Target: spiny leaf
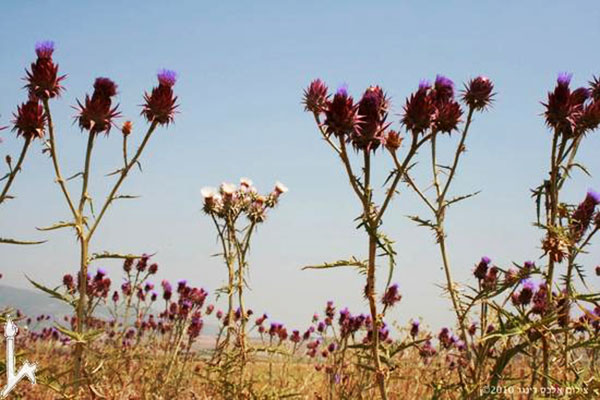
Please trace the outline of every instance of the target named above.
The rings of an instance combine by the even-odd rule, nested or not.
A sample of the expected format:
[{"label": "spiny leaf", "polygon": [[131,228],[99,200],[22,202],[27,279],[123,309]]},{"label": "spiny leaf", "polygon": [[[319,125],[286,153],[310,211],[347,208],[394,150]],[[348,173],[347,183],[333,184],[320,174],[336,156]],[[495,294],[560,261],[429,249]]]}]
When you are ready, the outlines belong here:
[{"label": "spiny leaf", "polygon": [[429,228],[435,231],[437,231],[437,226],[430,220],[425,220],[417,216],[408,216],[408,218],[415,222],[420,226],[428,227]]},{"label": "spiny leaf", "polygon": [[58,323],[55,323],[57,330],[74,340],[77,343],[87,344],[103,334],[103,330],[94,330],[83,333],[79,333],[71,330],[63,326]]},{"label": "spiny leaf", "polygon": [[67,178],[66,181],[69,181],[74,179],[79,176],[83,176],[83,173],[81,172],[79,172]]},{"label": "spiny leaf", "polygon": [[446,206],[450,206],[452,204],[457,203],[459,202],[475,196],[482,192],[480,191],[476,191],[476,192],[465,195],[459,196],[451,199],[446,202]]},{"label": "spiny leaf", "polygon": [[74,307],[76,302],[71,298],[57,291],[57,289],[51,289],[41,284],[34,281],[25,274],[27,280],[31,283],[38,289],[48,294],[53,298],[60,300]]},{"label": "spiny leaf", "polygon": [[113,200],[124,199],[135,199],[141,197],[137,195],[118,195],[114,197],[113,196]]},{"label": "spiny leaf", "polygon": [[77,225],[73,222],[59,221],[59,222],[47,227],[36,227],[37,230],[42,231],[48,231],[65,228],[68,227],[74,227]]},{"label": "spiny leaf", "polygon": [[311,269],[327,269],[341,267],[356,267],[361,273],[365,273],[368,267],[366,261],[361,261],[353,256],[348,260],[340,260],[330,263],[325,263],[318,265],[311,265],[303,267],[302,270]]},{"label": "spiny leaf", "polygon": [[90,261],[100,259],[137,259],[142,258],[142,255],[128,254],[116,253],[112,253],[105,251],[106,252],[99,253],[95,253],[90,257]]},{"label": "spiny leaf", "polygon": [[43,241],[29,241],[19,240],[7,238],[0,238],[0,243],[4,244],[25,245],[33,245],[42,244],[46,242],[45,240]]}]

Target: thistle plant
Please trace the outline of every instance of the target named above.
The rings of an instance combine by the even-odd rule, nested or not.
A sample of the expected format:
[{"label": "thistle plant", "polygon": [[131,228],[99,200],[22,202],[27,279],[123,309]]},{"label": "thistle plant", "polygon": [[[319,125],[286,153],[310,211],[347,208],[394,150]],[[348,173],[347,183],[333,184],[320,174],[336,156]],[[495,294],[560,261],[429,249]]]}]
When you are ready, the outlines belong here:
[{"label": "thistle plant", "polygon": [[[306,268],[328,268],[342,266],[357,267],[366,277],[364,294],[369,303],[370,315],[373,322],[373,332],[378,332],[383,325],[383,315],[379,312],[376,297],[376,263],[379,250],[389,260],[389,273],[384,293],[390,284],[395,264],[395,254],[392,241],[380,231],[384,216],[401,180],[405,177],[413,159],[419,149],[433,137],[432,132],[426,132],[428,126],[424,125],[420,115],[403,119],[403,124],[407,126],[410,143],[402,158],[398,156],[398,151],[405,138],[390,128],[390,124],[387,120],[390,102],[381,87],[377,86],[368,87],[357,104],[344,86],[340,87],[332,96],[323,82],[317,79],[304,91],[304,100],[305,110],[312,113],[322,138],[339,157],[352,188],[362,208],[359,227],[365,230],[368,246],[368,257],[365,262],[355,258]],[[394,159],[396,168],[390,174],[384,185],[385,189],[382,201],[378,204],[376,200],[372,178],[372,162],[378,149],[386,149]],[[371,344],[373,369],[375,373],[377,385],[381,398],[387,399],[386,378],[387,372],[383,366],[380,355],[380,344],[379,335],[375,334]],[[418,91],[416,100],[412,101],[422,102],[424,97]],[[350,154],[353,149],[357,154],[358,161]]]},{"label": "thistle plant", "polygon": [[[552,132],[549,179],[533,191],[537,200],[538,218],[537,224],[545,233],[542,248],[547,258],[547,267],[544,272],[548,302],[552,306],[555,288],[561,293],[560,306],[556,311],[555,321],[564,326],[569,324],[571,304],[579,298],[573,287],[574,272],[585,283],[582,266],[577,263],[577,257],[587,249],[593,236],[597,233],[599,218],[593,224],[596,206],[600,203],[600,195],[592,191],[588,192],[584,200],[577,207],[561,202],[561,195],[564,185],[574,170],[580,169],[589,174],[583,165],[578,162],[576,158],[580,146],[588,133],[596,129],[600,123],[600,82],[596,77],[589,83],[589,87],[581,87],[574,90],[570,88],[571,74],[561,73],[558,78],[554,90],[548,93],[548,98],[544,105],[546,123]],[[544,334],[541,339],[545,344],[543,350],[544,384],[550,377],[549,365],[550,361],[549,337]],[[564,334],[563,361],[565,370],[569,369],[569,334]],[[566,266],[562,288],[555,281],[555,268],[560,265]],[[545,217],[540,213],[542,201]]]},{"label": "thistle plant", "polygon": [[[492,82],[487,78],[481,76],[471,80],[465,86],[461,100],[467,108],[466,119],[462,125],[463,109],[455,97],[454,83],[448,78],[438,74],[433,85],[425,81],[421,82],[417,91],[408,99],[404,108],[403,124],[414,134],[425,133],[432,135],[429,143],[431,154],[430,160],[433,194],[429,194],[420,188],[407,171],[404,177],[405,181],[419,197],[432,215],[432,219],[416,216],[410,217],[413,221],[432,230],[440,250],[446,281],[446,290],[450,297],[460,332],[461,341],[465,344],[468,340],[465,311],[458,295],[452,275],[446,236],[445,220],[448,207],[477,194],[475,193],[448,198],[452,182],[456,176],[461,156],[466,150],[466,141],[475,113],[487,110],[494,95]],[[438,141],[445,135],[452,136],[456,131],[460,131],[460,137],[454,148],[452,160],[446,166],[439,161]],[[400,165],[396,157],[392,153],[396,166]],[[461,376],[461,382],[465,381]]]},{"label": "thistle plant", "polygon": [[[218,237],[222,250],[221,254],[227,268],[227,284],[217,292],[227,296],[227,310],[222,322],[223,328],[217,338],[216,349],[213,358],[214,362],[218,364],[223,363],[223,358],[229,359],[233,356],[227,353],[233,341],[240,352],[233,355],[239,362],[239,370],[240,388],[244,380],[244,372],[249,350],[247,340],[247,323],[249,316],[244,300],[244,292],[247,285],[247,272],[249,268],[248,257],[252,236],[258,226],[266,220],[269,210],[277,205],[281,195],[289,190],[283,184],[277,183],[271,192],[263,195],[259,193],[248,178],[241,178],[239,187],[229,183],[223,183],[218,190],[208,187],[201,189],[204,200],[203,210],[212,220],[217,231]],[[236,293],[237,295],[237,311],[236,308]],[[226,359],[226,364],[230,365]]]},{"label": "thistle plant", "polygon": [[[110,78],[100,77],[95,80],[92,95],[86,95],[83,101],[77,101],[75,121],[88,138],[82,171],[76,173],[68,179],[64,178],[59,162],[57,137],[50,108],[50,101],[60,96],[64,89],[62,85],[66,75],[58,75],[58,65],[53,61],[54,46],[53,42],[43,42],[36,46],[37,59],[27,71],[26,84],[29,93],[31,105],[21,107],[20,112],[24,113],[24,107],[32,113],[39,113],[37,132],[48,131],[48,138],[45,143],[45,150],[49,153],[53,166],[55,177],[71,215],[70,219],[39,230],[47,231],[64,228],[71,228],[76,232],[80,253],[80,266],[78,275],[79,295],[75,302],[76,308],[76,321],[75,332],[79,338],[74,351],[74,381],[76,390],[81,381],[84,364],[84,350],[87,340],[86,331],[87,317],[90,305],[87,297],[88,277],[88,269],[91,262],[100,258],[125,258],[129,256],[115,253],[102,252],[94,254],[90,252],[93,237],[111,204],[116,200],[133,197],[119,192],[125,180],[134,166],[139,165],[139,160],[149,140],[157,127],[167,125],[173,121],[177,105],[173,89],[176,79],[175,72],[162,70],[158,75],[158,85],[144,95],[142,114],[149,124],[148,128],[139,146],[131,158],[127,157],[128,149],[127,138],[132,132],[132,126],[130,122],[123,124],[123,165],[111,174],[118,176],[105,199],[98,208],[94,207],[94,201],[89,192],[89,185],[91,178],[92,158],[95,141],[101,133],[108,135],[116,124],[115,119],[121,116],[117,105],[113,104],[113,98],[117,93],[117,86]],[[80,195],[75,199],[67,182],[77,178],[81,179]],[[33,137],[33,128],[28,125],[16,129],[26,137]]]}]

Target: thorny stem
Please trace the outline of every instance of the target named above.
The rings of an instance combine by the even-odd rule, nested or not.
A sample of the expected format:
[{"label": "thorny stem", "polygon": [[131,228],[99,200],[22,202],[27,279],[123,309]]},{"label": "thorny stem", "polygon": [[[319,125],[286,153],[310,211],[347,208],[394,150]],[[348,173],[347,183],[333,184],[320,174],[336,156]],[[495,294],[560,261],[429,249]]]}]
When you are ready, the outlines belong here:
[{"label": "thorny stem", "polygon": [[118,179],[106,200],[98,216],[95,220],[87,236],[91,238],[98,226],[109,206],[115,198],[116,194],[131,168],[136,164],[151,136],[158,124],[156,121],[153,121],[150,126],[143,140],[134,156],[129,163],[122,171]]},{"label": "thorny stem", "polygon": [[[553,136],[552,145],[551,164],[549,188],[550,192],[550,199],[549,204],[550,210],[547,210],[547,229],[549,233],[557,227],[557,219],[559,196],[558,178],[559,170],[563,157],[566,141],[563,137],[561,141],[559,150],[558,145],[558,141],[560,134],[559,130],[555,130]],[[545,334],[542,338],[543,347],[542,345],[543,368],[542,383],[543,387],[548,385],[549,367],[549,346]],[[552,304],[552,293],[553,277],[555,265],[555,261],[553,256],[550,251],[548,270],[546,282],[549,304]]]},{"label": "thorny stem", "polygon": [[[83,176],[82,189],[79,205],[77,212],[76,225],[80,233],[80,260],[79,283],[79,298],[77,302],[77,333],[82,334],[84,331],[86,321],[87,289],[87,275],[89,263],[88,253],[89,249],[89,236],[85,234],[84,230],[85,220],[83,214],[85,203],[88,196],[87,190],[89,179],[91,157],[95,135],[90,133],[88,139]],[[83,362],[84,343],[77,343],[75,347],[75,377],[76,385],[80,378]]]},{"label": "thorny stem", "polygon": [[[458,145],[456,149],[452,165],[447,179],[443,187],[440,183],[437,165],[437,151],[436,144],[437,132],[432,132],[431,139],[431,165],[433,177],[433,183],[436,193],[436,207],[432,207],[429,201],[425,202],[430,208],[434,208],[434,212],[436,220],[436,235],[440,250],[446,279],[447,287],[457,319],[461,333],[461,338],[468,348],[468,338],[465,323],[465,315],[462,311],[452,277],[450,264],[447,252],[445,231],[444,227],[446,206],[447,208],[446,196],[456,172],[461,155],[465,150],[464,145],[472,120],[474,109],[470,108],[468,113],[466,122]],[[464,382],[462,372],[459,368],[459,375],[461,382]],[[417,194],[422,198],[426,197],[417,190]],[[465,389],[464,383],[461,385],[464,393]],[[481,330],[485,329],[482,325]]]},{"label": "thorny stem", "polygon": [[431,135],[424,136],[421,140],[417,140],[418,136],[415,134],[413,134],[411,146],[401,166],[397,162],[396,166],[397,170],[393,181],[384,200],[375,220],[375,224],[377,225],[380,223],[383,216],[392,198],[395,193],[397,185],[405,174],[407,170],[409,164],[415,154],[421,145],[431,138]]},{"label": "thorny stem", "polygon": [[0,196],[0,204],[4,202],[8,197],[7,193],[17,174],[20,170],[28,149],[31,142],[31,137],[26,137],[18,160],[15,168],[11,170],[8,176],[7,180]]},{"label": "thorny stem", "polygon": [[51,157],[53,164],[55,172],[56,180],[60,187],[63,193],[74,218],[77,220],[78,216],[77,212],[72,201],[64,180],[61,173],[57,155],[54,128],[52,117],[50,112],[49,103],[48,99],[43,99],[43,103],[45,112],[47,118],[47,122],[49,135],[49,146]]}]

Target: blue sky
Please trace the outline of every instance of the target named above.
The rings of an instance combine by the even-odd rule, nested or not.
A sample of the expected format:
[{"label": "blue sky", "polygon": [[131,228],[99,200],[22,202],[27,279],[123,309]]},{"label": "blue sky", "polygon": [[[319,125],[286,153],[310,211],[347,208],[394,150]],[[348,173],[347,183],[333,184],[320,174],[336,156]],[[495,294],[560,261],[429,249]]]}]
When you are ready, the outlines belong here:
[{"label": "blue sky", "polygon": [[[144,172],[132,174],[122,191],[142,198],[113,205],[97,234],[93,251],[155,252],[161,270],[156,280],[184,278],[213,292],[226,277],[220,260],[210,256],[219,250],[210,220],[201,213],[200,188],[249,176],[261,190],[268,191],[278,179],[291,189],[257,234],[251,254],[249,306],[293,326],[303,327],[328,299],[357,311],[367,311],[361,295],[363,280],[353,271],[301,272],[301,266],[366,254],[363,232],[355,231],[353,220],[360,210],[336,157],[319,138],[311,116],[303,112],[300,102],[303,88],[314,78],[320,77],[333,87],[345,82],[356,97],[369,85],[380,84],[391,97],[395,123],[404,100],[423,78],[433,79],[440,72],[459,84],[482,73],[494,80],[498,94],[492,111],[477,116],[454,188],[456,195],[482,189],[481,195],[449,210],[448,222],[450,256],[457,280],[469,280],[473,264],[484,254],[501,266],[539,257],[539,232],[531,226],[535,213],[529,190],[544,178],[548,163],[549,135],[541,117],[543,99],[560,71],[574,72],[573,84],[583,84],[600,71],[600,54],[595,50],[600,36],[600,9],[592,2],[438,2],[196,2],[15,2],[3,3],[0,20],[4,33],[0,38],[0,125],[7,125],[17,104],[25,99],[21,78],[34,56],[34,42],[47,39],[56,41],[55,59],[67,76],[64,96],[52,102],[64,174],[80,171],[86,138],[72,122],[74,100],[83,98],[97,76],[107,76],[117,81],[122,114],[136,125],[132,141],[140,137],[145,125],[138,115],[143,92],[155,84],[155,72],[163,66],[177,70],[180,78],[175,88],[182,104],[174,125],[157,132],[142,160]],[[68,218],[68,210],[52,177],[51,163],[35,145],[12,191],[19,198],[0,208],[1,236],[51,240],[38,247],[0,247],[1,283],[26,288],[25,273],[49,285],[58,284],[63,273],[76,271],[78,256],[74,234],[66,231],[43,235],[34,229]],[[403,325],[412,317],[423,317],[426,323],[435,326],[451,322],[450,304],[437,285],[444,283],[440,259],[430,232],[411,223],[405,215],[425,213],[415,196],[406,191],[394,201],[384,222],[384,231],[395,240],[399,264],[395,277],[405,298],[390,316]],[[103,177],[120,162],[120,133],[116,131],[98,141],[93,161],[94,180],[90,188],[97,201],[105,195],[112,178]],[[598,132],[592,134],[582,149],[580,157],[593,173],[600,171]],[[600,190],[599,179],[578,175],[565,194],[567,200],[579,201],[589,186]],[[21,142],[4,130],[0,155],[16,154]],[[377,177],[382,180],[391,166],[389,156],[376,156]],[[590,273],[598,262],[597,251],[588,257]],[[108,269],[120,274],[119,264],[97,264]],[[426,186],[426,174],[415,175]]]}]

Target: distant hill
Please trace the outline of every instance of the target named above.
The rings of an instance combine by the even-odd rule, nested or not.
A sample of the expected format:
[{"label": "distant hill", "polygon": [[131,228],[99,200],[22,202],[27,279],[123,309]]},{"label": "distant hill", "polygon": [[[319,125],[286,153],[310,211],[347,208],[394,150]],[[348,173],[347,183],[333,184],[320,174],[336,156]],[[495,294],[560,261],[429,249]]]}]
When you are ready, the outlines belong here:
[{"label": "distant hill", "polygon": [[[8,308],[15,310],[19,310],[25,315],[29,317],[34,318],[40,315],[50,315],[54,320],[59,321],[66,315],[71,315],[72,311],[70,307],[62,302],[34,289],[25,289],[8,286],[0,285],[0,312]],[[217,334],[218,330],[216,326],[205,321],[203,332],[203,336],[211,337]]]},{"label": "distant hill", "polygon": [[44,293],[33,290],[17,288],[8,286],[0,285],[0,310],[7,308],[11,308],[15,310],[19,310],[24,314],[30,317],[34,318],[39,315],[50,315],[57,319],[65,315],[70,314],[70,307],[61,301],[54,299]]}]

